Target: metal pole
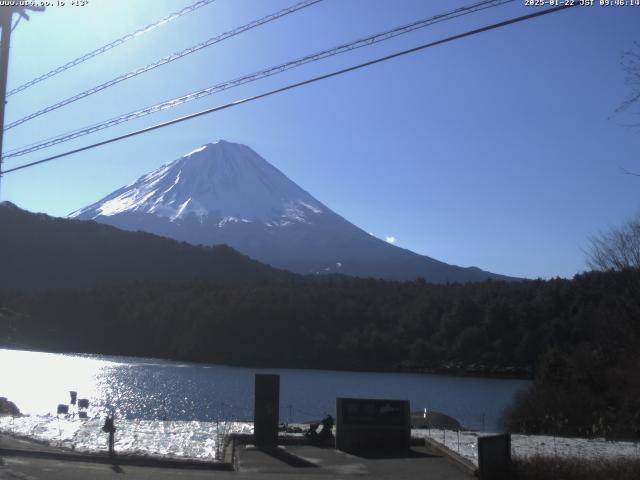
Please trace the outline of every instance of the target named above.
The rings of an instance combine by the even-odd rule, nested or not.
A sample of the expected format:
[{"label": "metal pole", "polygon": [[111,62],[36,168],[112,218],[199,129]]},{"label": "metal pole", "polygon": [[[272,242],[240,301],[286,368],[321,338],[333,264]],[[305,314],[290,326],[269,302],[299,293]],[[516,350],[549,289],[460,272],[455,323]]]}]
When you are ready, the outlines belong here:
[{"label": "metal pole", "polygon": [[7,81],[8,73],[11,30],[12,19],[14,11],[13,7],[0,7],[0,26],[1,30],[0,61],[0,181],[1,183],[2,169],[3,140],[4,132],[4,122],[6,99]]},{"label": "metal pole", "polygon": [[0,45],[0,182],[1,184],[3,170],[2,165],[4,130],[4,123],[6,100],[6,96],[11,36],[13,14],[17,13],[26,20],[30,20],[27,11],[41,12],[45,10],[45,6],[4,7],[0,7],[0,26],[1,30]]}]

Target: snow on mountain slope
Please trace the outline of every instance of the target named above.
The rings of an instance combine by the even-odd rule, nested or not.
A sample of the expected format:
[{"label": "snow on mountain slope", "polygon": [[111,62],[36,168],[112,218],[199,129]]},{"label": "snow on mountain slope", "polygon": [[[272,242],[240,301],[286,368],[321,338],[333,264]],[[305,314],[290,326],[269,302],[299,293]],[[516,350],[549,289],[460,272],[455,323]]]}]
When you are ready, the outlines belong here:
[{"label": "snow on mountain slope", "polygon": [[230,222],[259,222],[271,226],[284,226],[294,222],[306,222],[309,215],[321,214],[325,207],[245,145],[233,144],[222,140],[215,143],[202,146],[142,177],[135,182],[120,189],[96,203],[71,214],[71,218],[89,218],[108,217],[129,212],[153,214],[174,221],[193,215],[199,218],[214,216],[221,219],[218,226],[221,227]]},{"label": "snow on mountain slope", "polygon": [[389,244],[368,234],[331,210],[297,185],[247,146],[220,140],[200,147],[172,162],[166,164],[91,205],[70,214],[72,218],[93,220],[128,230],[141,230],[196,244],[208,245],[225,243],[245,254],[266,263],[300,273],[322,273],[331,272],[403,280],[421,277],[434,282],[459,281],[478,281],[490,278],[507,278],[472,267],[464,268],[450,265]]}]

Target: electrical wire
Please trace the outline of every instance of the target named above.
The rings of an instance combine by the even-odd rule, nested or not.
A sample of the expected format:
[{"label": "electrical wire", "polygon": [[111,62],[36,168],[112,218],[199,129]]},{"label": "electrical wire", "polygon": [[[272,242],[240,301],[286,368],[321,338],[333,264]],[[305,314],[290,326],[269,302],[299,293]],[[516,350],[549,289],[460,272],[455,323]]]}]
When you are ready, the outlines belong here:
[{"label": "electrical wire", "polygon": [[201,0],[178,11],[170,14],[162,18],[157,21],[115,40],[92,51],[84,54],[64,64],[17,87],[7,92],[6,96],[8,97],[24,90],[45,80],[61,73],[90,59],[108,51],[132,39],[147,33],[180,17],[216,1],[217,0]]},{"label": "electrical wire", "polygon": [[11,28],[11,31],[12,33],[19,24],[22,18],[22,16],[18,16],[18,17],[14,24]]},{"label": "electrical wire", "polygon": [[123,82],[124,81],[148,72],[156,68],[170,63],[174,61],[252,29],[313,5],[323,0],[305,0],[303,1],[221,34],[181,51],[164,57],[157,61],[132,71],[128,72],[106,82],[91,88],[19,119],[6,125],[4,129],[6,131],[40,116],[53,111]]},{"label": "electrical wire", "polygon": [[404,25],[306,56],[231,80],[220,83],[200,90],[131,112],[76,130],[69,132],[32,144],[8,151],[2,158],[6,159],[24,155],[90,134],[154,113],[176,107],[185,103],[248,83],[272,76],[303,65],[374,44],[444,21],[513,2],[515,0],[486,0]]},{"label": "electrical wire", "polygon": [[202,116],[230,108],[316,82],[337,76],[432,47],[488,31],[496,29],[574,7],[577,3],[572,4],[568,3],[563,5],[521,16],[468,31],[385,56],[326,74],[315,77],[262,93],[198,112],[180,117],[132,132],[55,155],[5,170],[0,172],[0,176],[9,173],[32,167],[77,153],[115,142]]}]

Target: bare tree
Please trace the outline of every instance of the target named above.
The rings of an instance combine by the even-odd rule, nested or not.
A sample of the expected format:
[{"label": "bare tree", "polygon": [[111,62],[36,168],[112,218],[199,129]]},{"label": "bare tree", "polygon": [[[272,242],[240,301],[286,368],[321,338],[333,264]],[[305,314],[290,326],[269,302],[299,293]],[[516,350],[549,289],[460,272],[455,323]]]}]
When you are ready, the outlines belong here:
[{"label": "bare tree", "polygon": [[630,94],[616,110],[617,113],[628,109],[634,105],[640,103],[640,42],[634,42],[634,48],[626,52],[622,55],[621,63],[623,71],[626,73],[626,82],[630,89]]},{"label": "bare tree", "polygon": [[[640,104],[640,42],[634,42],[632,49],[623,53],[621,59],[621,66],[626,75],[625,80],[629,88],[630,92],[628,96],[618,107],[615,111],[615,114],[630,110],[631,108]],[[628,175],[640,177],[640,173],[636,171],[630,171],[621,167],[622,172]],[[633,123],[628,126],[635,128],[640,127],[640,123]],[[636,114],[640,112],[632,112]]]},{"label": "bare tree", "polygon": [[590,268],[597,270],[621,270],[625,268],[640,268],[640,215],[636,215],[633,219],[628,221],[620,227],[614,228],[611,231],[591,237],[590,241],[591,245],[587,255],[587,262]]}]

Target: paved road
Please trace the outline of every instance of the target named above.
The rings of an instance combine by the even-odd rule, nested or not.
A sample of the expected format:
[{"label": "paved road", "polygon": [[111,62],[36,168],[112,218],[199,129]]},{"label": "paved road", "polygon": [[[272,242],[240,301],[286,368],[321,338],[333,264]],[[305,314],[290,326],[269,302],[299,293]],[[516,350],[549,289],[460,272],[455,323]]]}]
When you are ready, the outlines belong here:
[{"label": "paved road", "polygon": [[422,479],[453,480],[469,480],[473,478],[447,459],[430,452],[424,447],[415,447],[410,454],[399,458],[364,458],[347,454],[333,449],[308,446],[290,446],[267,450],[262,450],[250,446],[238,448],[238,471],[197,470],[178,468],[146,467],[98,463],[16,455],[2,456],[0,468],[0,480],[92,480],[115,479],[125,480],[152,479],[199,479],[272,480],[285,478],[298,479],[345,479],[358,477],[395,480]]},{"label": "paved road", "polygon": [[[224,478],[211,475],[212,471],[201,471],[172,469],[163,469],[144,467],[133,467],[80,462],[74,462],[46,459],[40,459],[12,456],[2,458],[4,465],[0,466],[0,480],[75,480],[130,479],[140,480],[147,479],[167,480],[176,478],[189,479],[201,479]],[[232,476],[234,472],[224,472]],[[215,474],[223,472],[213,472]]]},{"label": "paved road", "polygon": [[255,478],[264,475],[275,475],[274,478],[299,478],[303,479],[320,478],[342,479],[352,477],[362,477],[374,479],[405,480],[414,479],[467,480],[474,478],[455,465],[448,459],[430,452],[424,447],[415,447],[406,455],[394,458],[365,458],[344,453],[331,448],[321,448],[309,446],[288,446],[269,451],[263,451],[250,447],[239,452],[239,473],[253,474]]}]

